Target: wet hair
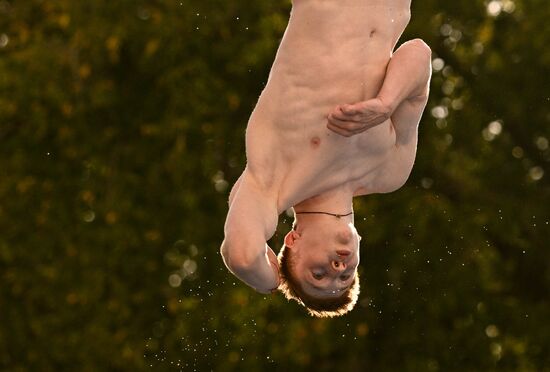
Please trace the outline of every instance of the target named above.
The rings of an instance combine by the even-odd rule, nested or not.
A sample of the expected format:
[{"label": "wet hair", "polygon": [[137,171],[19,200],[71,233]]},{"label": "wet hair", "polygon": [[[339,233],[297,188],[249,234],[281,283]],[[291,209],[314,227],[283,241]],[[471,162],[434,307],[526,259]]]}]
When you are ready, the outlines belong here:
[{"label": "wet hair", "polygon": [[294,300],[305,307],[310,315],[317,317],[333,317],[340,316],[345,314],[353,309],[357,301],[360,289],[359,282],[359,275],[356,274],[350,287],[344,292],[342,296],[333,298],[317,298],[306,293],[300,283],[292,273],[290,269],[293,265],[290,249],[283,245],[278,255],[280,270],[280,284],[278,288],[288,300]]}]

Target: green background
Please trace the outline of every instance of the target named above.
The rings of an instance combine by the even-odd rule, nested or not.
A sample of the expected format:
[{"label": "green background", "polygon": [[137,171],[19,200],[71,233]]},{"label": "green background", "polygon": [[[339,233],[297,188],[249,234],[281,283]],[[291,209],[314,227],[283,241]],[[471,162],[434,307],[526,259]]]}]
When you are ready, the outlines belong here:
[{"label": "green background", "polygon": [[[362,233],[361,296],[355,311],[339,319],[312,319],[299,306],[281,297],[258,295],[230,275],[219,256],[228,191],[244,167],[244,132],[247,120],[264,85],[290,11],[290,1],[175,0],[171,1],[82,1],[0,0],[0,370],[43,371],[82,370],[296,370],[341,371],[550,371],[550,274],[549,261],[550,149],[550,7],[547,0],[457,1],[413,0],[411,23],[401,41],[421,36],[433,49],[434,66],[431,95],[421,126],[417,161],[408,183],[396,193],[359,198],[355,201],[357,229]],[[272,243],[277,250],[291,219],[283,218]]]}]

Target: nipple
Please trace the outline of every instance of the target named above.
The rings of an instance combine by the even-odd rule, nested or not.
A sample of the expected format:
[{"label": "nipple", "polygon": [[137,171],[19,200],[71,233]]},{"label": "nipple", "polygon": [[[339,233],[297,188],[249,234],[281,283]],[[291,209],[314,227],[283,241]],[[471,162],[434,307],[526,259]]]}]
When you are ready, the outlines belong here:
[{"label": "nipple", "polygon": [[314,148],[318,148],[320,145],[321,141],[319,137],[315,136],[311,139],[310,143],[313,149]]}]

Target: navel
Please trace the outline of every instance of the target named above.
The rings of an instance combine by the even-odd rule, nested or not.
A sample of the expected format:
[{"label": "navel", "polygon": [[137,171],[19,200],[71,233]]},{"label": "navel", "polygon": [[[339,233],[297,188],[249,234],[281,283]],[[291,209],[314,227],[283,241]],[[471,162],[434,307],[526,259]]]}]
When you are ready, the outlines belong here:
[{"label": "navel", "polygon": [[371,39],[376,33],[376,29],[372,29],[374,30],[371,30],[370,35]]},{"label": "navel", "polygon": [[312,139],[311,137],[310,143],[313,149],[314,148],[318,148],[320,146],[321,140],[319,137],[315,136]]}]

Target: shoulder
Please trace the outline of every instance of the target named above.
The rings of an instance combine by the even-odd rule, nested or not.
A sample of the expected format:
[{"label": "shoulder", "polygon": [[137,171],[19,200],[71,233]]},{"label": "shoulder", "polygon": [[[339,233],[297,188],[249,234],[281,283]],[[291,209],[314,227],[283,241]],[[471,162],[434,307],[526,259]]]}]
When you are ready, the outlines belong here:
[{"label": "shoulder", "polygon": [[235,193],[235,197],[241,193],[241,198],[252,199],[260,199],[267,202],[272,202],[276,203],[277,191],[271,179],[266,179],[263,174],[256,171],[253,167],[247,166],[239,178],[235,185],[238,189]]}]

